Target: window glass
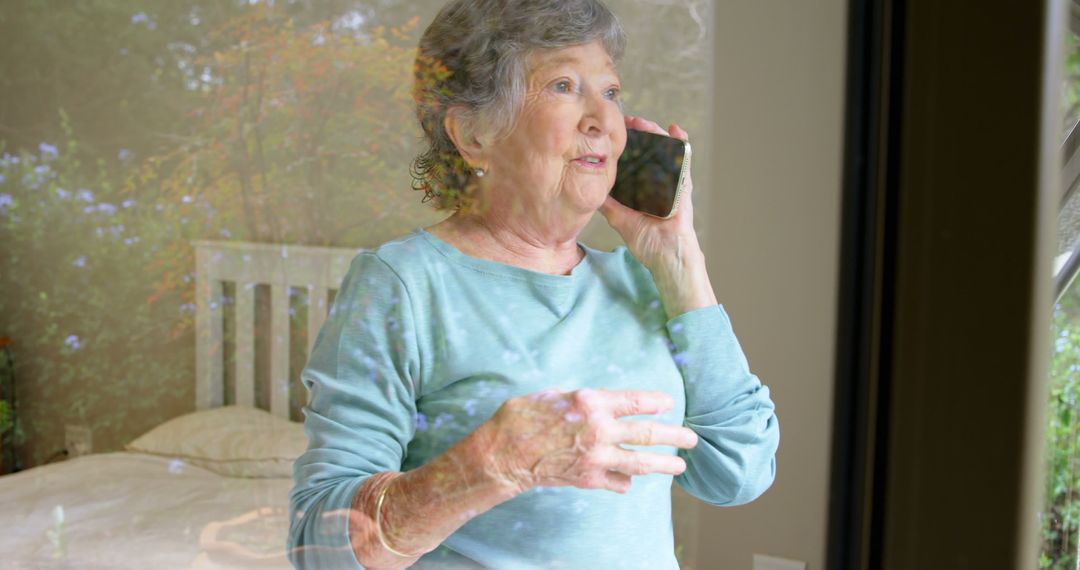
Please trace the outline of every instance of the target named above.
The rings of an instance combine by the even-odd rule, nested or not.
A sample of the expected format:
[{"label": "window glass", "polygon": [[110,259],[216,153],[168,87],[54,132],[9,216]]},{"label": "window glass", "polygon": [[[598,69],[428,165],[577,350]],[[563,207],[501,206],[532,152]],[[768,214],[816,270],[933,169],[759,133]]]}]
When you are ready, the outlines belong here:
[{"label": "window glass", "polygon": [[1046,437],[1048,463],[1045,485],[1046,503],[1041,514],[1041,541],[1040,568],[1074,569],[1077,563],[1080,532],[1080,423],[1078,401],[1080,393],[1080,288],[1074,283],[1055,307],[1053,317],[1053,351],[1050,370],[1051,386]]},{"label": "window glass", "polygon": [[1062,134],[1063,148],[1064,152],[1063,193],[1071,193],[1061,206],[1058,224],[1055,273],[1068,258],[1080,235],[1080,193],[1070,191],[1075,187],[1080,176],[1080,112],[1080,38],[1074,33],[1068,33],[1065,78],[1062,86],[1065,119]]},{"label": "window glass", "polygon": [[[6,3],[0,21],[3,104],[0,108],[0,340],[0,423],[0,474],[60,465],[84,453],[99,458],[85,464],[86,485],[106,488],[114,476],[106,456],[134,453],[129,445],[151,430],[194,410],[206,377],[221,377],[206,401],[212,405],[250,404],[270,411],[283,404],[288,419],[300,422],[307,394],[299,378],[322,318],[335,297],[350,252],[376,246],[444,218],[411,189],[410,163],[422,148],[412,95],[413,64],[418,38],[445,0],[139,0],[57,6],[24,0]],[[257,466],[229,493],[247,508],[226,516],[227,508],[208,508],[195,488],[172,498],[178,522],[165,522],[162,509],[139,511],[135,502],[43,494],[43,511],[33,515],[39,555],[109,568],[108,557],[133,556],[135,551],[106,552],[74,523],[112,508],[111,529],[164,528],[195,553],[203,546],[221,556],[281,556],[284,505],[292,474],[274,462]],[[625,25],[630,45],[619,70],[626,113],[681,125],[695,141],[704,141],[709,97],[709,17],[707,0],[607,1]],[[182,478],[207,467],[185,455],[190,447],[149,447],[163,480]],[[692,550],[693,501],[675,489],[676,556]],[[596,215],[581,240],[603,251],[618,245],[619,237]],[[280,264],[281,284],[259,282],[263,263]],[[200,281],[215,266],[222,280],[199,289]],[[131,498],[151,487],[123,479]],[[304,263],[331,259],[331,270],[313,269]],[[230,539],[248,549],[231,551]]]},{"label": "window glass", "polygon": [[[1080,450],[1080,422],[1078,400],[1080,393],[1080,286],[1074,281],[1054,308],[1052,319],[1053,346],[1050,370],[1050,394],[1046,435],[1047,477],[1045,481],[1045,504],[1040,514],[1041,526],[1041,546],[1039,567],[1058,570],[1075,569],[1080,559]],[[1068,35],[1068,51],[1066,77],[1063,88],[1065,108],[1065,140],[1076,125],[1080,112],[1080,42],[1074,33]],[[1080,232],[1080,193],[1075,192],[1063,206],[1059,219],[1056,273],[1076,245]],[[1066,175],[1069,171],[1067,164],[1071,157],[1066,156]]]}]

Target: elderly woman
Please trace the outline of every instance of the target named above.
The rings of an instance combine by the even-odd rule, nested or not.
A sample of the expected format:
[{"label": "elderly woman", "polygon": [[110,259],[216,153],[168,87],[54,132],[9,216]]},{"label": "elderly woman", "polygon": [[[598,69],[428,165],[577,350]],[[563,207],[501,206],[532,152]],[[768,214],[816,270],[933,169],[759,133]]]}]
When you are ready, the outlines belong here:
[{"label": "elderly woman", "polygon": [[[421,39],[416,86],[418,114],[430,147],[414,164],[420,188],[452,216],[356,256],[302,376],[311,396],[304,421],[311,446],[296,464],[288,552],[296,567],[321,568],[675,568],[670,492],[673,479],[690,494],[712,505],[740,505],[759,497],[773,482],[779,429],[769,391],[750,371],[723,307],[717,303],[693,228],[691,195],[685,195],[674,218],[660,219],[626,208],[609,197],[628,128],[664,133],[654,122],[622,115],[617,67],[626,40],[617,19],[597,0],[455,0],[441,11]],[[607,252],[594,249],[576,239],[597,210],[628,244]],[[685,139],[686,133],[673,124],[669,135]]]}]

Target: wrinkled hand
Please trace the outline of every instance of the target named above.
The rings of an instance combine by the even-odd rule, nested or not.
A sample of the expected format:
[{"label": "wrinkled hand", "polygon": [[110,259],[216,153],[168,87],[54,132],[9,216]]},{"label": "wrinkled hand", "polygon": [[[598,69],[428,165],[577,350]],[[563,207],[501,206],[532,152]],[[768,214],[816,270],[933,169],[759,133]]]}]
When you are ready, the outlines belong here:
[{"label": "wrinkled hand", "polygon": [[[688,174],[678,208],[672,218],[662,219],[648,215],[623,205],[609,195],[599,209],[611,227],[619,233],[632,255],[650,269],[657,267],[666,259],[680,259],[687,252],[699,247],[693,226],[692,181]],[[676,124],[671,124],[667,132],[654,122],[641,117],[625,116],[627,129],[656,133],[688,141],[688,134]]]},{"label": "wrinkled hand", "polygon": [[630,489],[632,476],[654,473],[681,474],[686,468],[685,461],[678,456],[624,449],[619,444],[648,446],[661,445],[692,449],[697,443],[697,434],[689,428],[652,421],[618,421],[618,417],[658,413],[671,409],[673,401],[670,395],[655,391],[583,389],[570,392],[555,388],[510,399],[482,427],[488,429],[489,443],[498,477],[521,492],[537,486],[573,486],[585,489],[605,489],[624,494]]}]

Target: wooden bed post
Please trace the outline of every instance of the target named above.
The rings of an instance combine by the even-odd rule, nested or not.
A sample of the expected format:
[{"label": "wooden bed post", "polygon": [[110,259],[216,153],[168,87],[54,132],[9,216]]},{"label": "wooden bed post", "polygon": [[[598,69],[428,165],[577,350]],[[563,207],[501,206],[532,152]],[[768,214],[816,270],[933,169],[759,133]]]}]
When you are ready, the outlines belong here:
[{"label": "wooden bed post", "polygon": [[196,344],[196,409],[200,409],[223,406],[223,328],[222,283],[213,277],[211,251],[196,245],[196,320],[195,324]]},{"label": "wooden bed post", "polygon": [[235,400],[237,405],[255,407],[255,350],[254,346],[255,292],[257,283],[253,281],[243,283],[237,282],[235,288],[236,301],[235,324],[234,328],[236,341],[235,358]]},{"label": "wooden bed post", "polygon": [[328,293],[344,279],[352,260],[360,250],[353,249],[196,240],[192,242],[196,255],[196,409],[224,406],[224,282],[235,283],[235,387],[234,403],[241,406],[256,407],[255,351],[255,293],[257,285],[268,285],[270,290],[270,413],[288,419],[291,405],[289,368],[291,328],[289,292],[291,288],[306,288],[308,297],[307,338],[305,357],[312,352],[318,333],[328,316]]}]

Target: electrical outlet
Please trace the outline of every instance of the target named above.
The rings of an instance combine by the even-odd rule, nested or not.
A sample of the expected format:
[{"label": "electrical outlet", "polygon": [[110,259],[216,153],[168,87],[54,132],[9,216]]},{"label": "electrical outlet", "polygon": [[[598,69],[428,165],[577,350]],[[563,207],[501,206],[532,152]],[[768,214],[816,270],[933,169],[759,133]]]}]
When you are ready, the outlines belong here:
[{"label": "electrical outlet", "polygon": [[780,558],[758,554],[753,554],[753,570],[806,570],[806,562]]},{"label": "electrical outlet", "polygon": [[65,446],[68,458],[77,457],[91,453],[92,449],[92,434],[90,428],[84,425],[67,425],[65,428]]}]

